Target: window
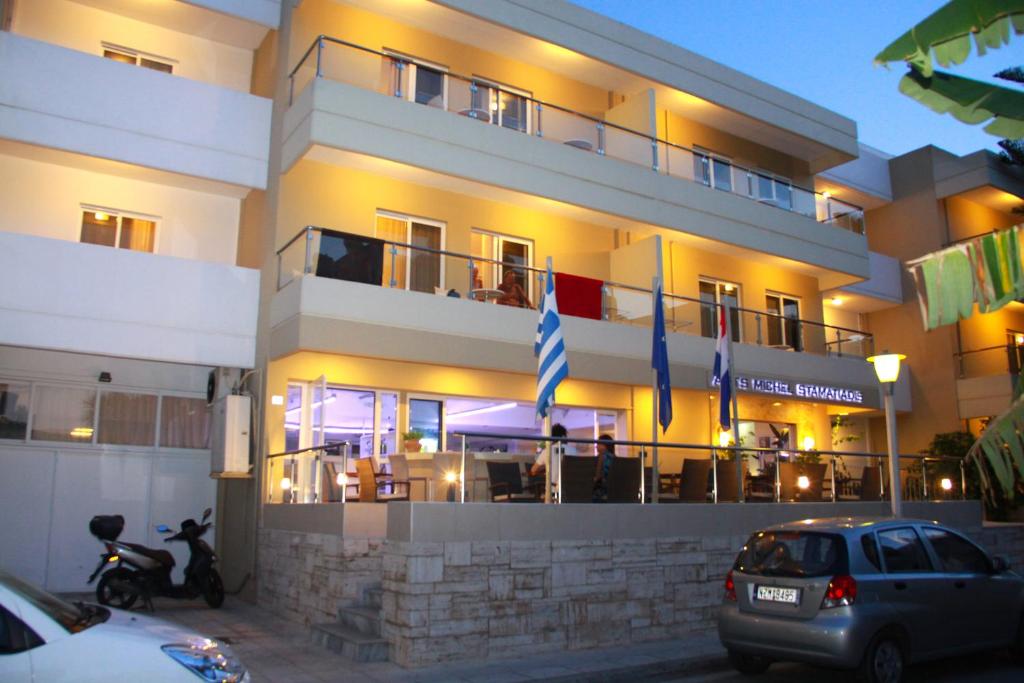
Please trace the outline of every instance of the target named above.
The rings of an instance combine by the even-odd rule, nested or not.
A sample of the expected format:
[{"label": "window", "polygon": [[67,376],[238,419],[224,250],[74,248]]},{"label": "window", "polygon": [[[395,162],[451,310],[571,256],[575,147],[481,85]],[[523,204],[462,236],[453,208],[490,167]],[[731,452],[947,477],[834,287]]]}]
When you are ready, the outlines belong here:
[{"label": "window", "polygon": [[144,53],[128,48],[117,47],[104,44],[103,57],[115,61],[135,65],[170,74],[173,70],[173,60]]},{"label": "window", "polygon": [[694,147],[694,176],[696,181],[723,191],[732,191],[733,186],[732,179],[732,165],[730,160],[717,156],[698,147]]},{"label": "window", "polygon": [[914,529],[908,527],[881,531],[877,534],[881,547],[887,573],[897,573],[930,572],[932,568],[923,546]]},{"label": "window", "polygon": [[[414,218],[397,214],[378,212],[376,219],[376,237],[394,243],[385,245],[384,262],[384,285],[433,294],[435,289],[444,286],[444,261],[439,252],[444,249],[444,223],[427,219]],[[411,245],[404,248],[396,245]]]},{"label": "window", "polygon": [[210,410],[205,399],[174,396],[164,396],[161,400],[160,441],[160,447],[174,448],[205,449],[209,448]]},{"label": "window", "polygon": [[717,338],[718,334],[719,318],[718,306],[728,304],[731,308],[730,322],[733,342],[741,341],[741,334],[740,313],[738,309],[740,302],[740,288],[738,284],[706,279],[700,279],[699,284],[699,292],[701,303],[701,333],[703,337]]},{"label": "window", "polygon": [[302,386],[297,384],[289,384],[287,390],[284,427],[285,433],[285,451],[299,450],[300,446],[302,391]]},{"label": "window", "polygon": [[484,79],[476,79],[473,83],[476,89],[472,96],[471,107],[473,111],[483,111],[488,113],[490,122],[503,127],[528,133],[530,112],[529,103],[531,93]]},{"label": "window", "polygon": [[746,574],[789,577],[816,577],[847,573],[846,545],[842,536],[815,532],[789,531],[757,532],[749,539],[735,562],[734,569]]},{"label": "window", "polygon": [[80,242],[153,253],[155,242],[156,222],[142,217],[132,216],[93,207],[83,207]]},{"label": "window", "polygon": [[0,439],[11,439],[24,440],[26,436],[31,386],[27,384],[13,383],[0,381]]},{"label": "window", "polygon": [[529,269],[533,262],[533,241],[477,230],[471,232],[471,254],[485,260],[474,263],[473,281],[471,289],[495,289],[502,283],[509,272],[513,273],[514,278],[532,302],[534,298],[533,293],[533,278]]},{"label": "window", "polygon": [[1006,343],[1009,373],[1013,375],[1020,375],[1022,367],[1024,369],[1024,333],[1013,330],[1006,330]]},{"label": "window", "polygon": [[33,409],[31,439],[36,440],[81,443],[92,443],[93,439],[96,401],[96,390],[88,389],[41,385],[36,387],[33,398]]},{"label": "window", "polygon": [[865,556],[874,568],[881,571],[881,561],[878,553],[878,549],[873,534],[869,533],[861,536],[861,544]]},{"label": "window", "polygon": [[153,446],[155,441],[157,396],[151,394],[105,391],[100,396],[99,423],[97,443],[115,445]]},{"label": "window", "polygon": [[759,201],[789,210],[793,207],[793,193],[792,186],[789,180],[758,172],[753,175],[752,182],[756,185],[752,190],[756,189],[756,197]]},{"label": "window", "polygon": [[986,555],[973,544],[961,537],[942,529],[934,528],[925,528],[924,532],[939,559],[944,571],[954,573],[970,573],[987,574],[990,570],[990,564]]},{"label": "window", "polygon": [[409,404],[409,429],[422,432],[423,436],[420,440],[423,452],[437,452],[443,448],[441,437],[442,431],[442,401],[438,400],[410,399]]},{"label": "window", "polygon": [[766,294],[766,310],[770,314],[766,322],[769,346],[791,348],[798,351],[802,350],[801,330],[799,308],[799,300],[793,297],[777,294]]}]

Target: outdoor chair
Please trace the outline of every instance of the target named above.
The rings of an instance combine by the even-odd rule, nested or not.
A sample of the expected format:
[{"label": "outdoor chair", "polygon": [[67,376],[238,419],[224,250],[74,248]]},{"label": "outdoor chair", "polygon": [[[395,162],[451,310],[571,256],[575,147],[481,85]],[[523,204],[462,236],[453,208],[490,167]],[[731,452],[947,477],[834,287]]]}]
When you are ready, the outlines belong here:
[{"label": "outdoor chair", "polygon": [[[608,477],[608,503],[639,503],[639,495],[640,479],[639,464],[636,458],[617,457],[613,461]],[[596,467],[596,463],[591,462],[591,501],[593,498],[592,487],[594,467]],[[645,494],[650,498],[650,488],[645,488]]]},{"label": "outdoor chair", "polygon": [[860,488],[860,501],[880,501],[883,499],[882,488],[882,471],[881,466],[865,466],[862,473]]},{"label": "outdoor chair", "polygon": [[[356,461],[356,466],[359,482],[359,502],[387,502],[395,500],[408,500],[408,482],[396,482],[388,475],[375,472],[370,458],[361,458]],[[381,492],[381,488],[389,486],[396,487],[400,483],[404,483],[404,491],[400,492],[393,491],[388,493]]]},{"label": "outdoor chair", "polygon": [[423,500],[427,498],[427,477],[410,477],[407,456],[398,454],[391,454],[388,458],[392,471],[392,481],[395,486],[404,485],[407,492],[407,499],[411,499],[411,488],[412,482],[419,482],[423,484],[423,489],[424,493]]},{"label": "outdoor chair", "polygon": [[563,456],[561,462],[561,482],[562,486],[561,503],[590,503],[593,499],[593,481],[596,465],[596,456]]},{"label": "outdoor chair", "polygon": [[694,502],[707,503],[709,491],[708,482],[711,470],[711,459],[695,459],[687,458],[682,461],[679,490],[677,500],[681,502]]},{"label": "outdoor chair", "polygon": [[[823,499],[823,486],[824,478],[828,465],[822,464],[787,462],[779,463],[780,501],[813,501],[818,502]],[[809,485],[806,489],[800,489],[798,485],[800,476],[807,476]]]},{"label": "outdoor chair", "polygon": [[[732,460],[718,460],[716,464],[717,489],[718,491],[717,502],[739,502],[741,490],[737,480],[736,462]],[[746,473],[744,470],[744,491],[746,487],[747,478]]]},{"label": "outdoor chair", "polygon": [[539,488],[535,485],[524,486],[519,462],[508,462],[486,461],[489,484],[489,490],[492,502],[540,502],[539,492],[543,485]]}]

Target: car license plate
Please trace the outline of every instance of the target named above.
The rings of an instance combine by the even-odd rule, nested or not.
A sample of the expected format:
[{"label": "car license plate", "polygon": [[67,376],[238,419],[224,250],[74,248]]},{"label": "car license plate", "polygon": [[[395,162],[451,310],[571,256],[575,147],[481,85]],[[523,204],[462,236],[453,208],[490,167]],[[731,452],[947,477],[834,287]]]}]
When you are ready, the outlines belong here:
[{"label": "car license plate", "polygon": [[800,593],[799,589],[760,585],[756,587],[756,599],[759,601],[778,602],[796,605],[799,604]]}]

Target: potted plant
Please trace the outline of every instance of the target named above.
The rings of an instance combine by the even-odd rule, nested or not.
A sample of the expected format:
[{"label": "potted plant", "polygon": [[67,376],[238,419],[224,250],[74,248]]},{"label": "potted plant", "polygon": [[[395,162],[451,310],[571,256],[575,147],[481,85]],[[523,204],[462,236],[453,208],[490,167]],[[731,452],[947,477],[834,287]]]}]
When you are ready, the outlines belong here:
[{"label": "potted plant", "polygon": [[411,429],[403,434],[404,446],[406,452],[420,452],[421,448],[420,440],[424,436],[423,432],[417,429]]}]

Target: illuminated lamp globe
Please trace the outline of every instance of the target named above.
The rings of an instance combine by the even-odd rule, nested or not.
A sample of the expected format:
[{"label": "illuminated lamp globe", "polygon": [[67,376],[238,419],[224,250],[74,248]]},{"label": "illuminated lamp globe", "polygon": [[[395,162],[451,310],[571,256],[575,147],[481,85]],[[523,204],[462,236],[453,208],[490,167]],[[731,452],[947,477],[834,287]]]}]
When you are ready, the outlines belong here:
[{"label": "illuminated lamp globe", "polygon": [[728,447],[731,439],[731,434],[726,431],[720,431],[718,440],[720,447]]},{"label": "illuminated lamp globe", "polygon": [[940,482],[940,485],[943,491],[951,491],[953,487],[953,484],[950,478],[942,478]]},{"label": "illuminated lamp globe", "polygon": [[805,475],[798,476],[797,485],[801,490],[805,490],[810,487],[810,483],[809,478]]},{"label": "illuminated lamp globe", "polygon": [[808,451],[814,450],[816,444],[813,436],[808,435],[803,438],[802,442],[803,450]]},{"label": "illuminated lamp globe", "polygon": [[345,472],[339,472],[336,476],[336,483],[340,486],[344,486],[347,482],[347,477]]},{"label": "illuminated lamp globe", "polygon": [[449,471],[445,473],[445,481],[449,483],[449,484],[454,483],[457,479],[457,474],[453,471]]},{"label": "illuminated lamp globe", "polygon": [[899,374],[901,361],[907,357],[903,354],[887,353],[876,355],[867,358],[867,361],[873,363],[877,377],[881,383],[891,383],[897,381]]},{"label": "illuminated lamp globe", "polygon": [[282,477],[280,484],[281,489],[286,491],[290,490],[292,483],[290,477]]}]

